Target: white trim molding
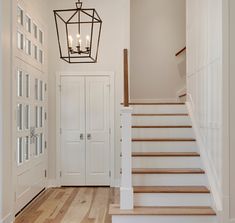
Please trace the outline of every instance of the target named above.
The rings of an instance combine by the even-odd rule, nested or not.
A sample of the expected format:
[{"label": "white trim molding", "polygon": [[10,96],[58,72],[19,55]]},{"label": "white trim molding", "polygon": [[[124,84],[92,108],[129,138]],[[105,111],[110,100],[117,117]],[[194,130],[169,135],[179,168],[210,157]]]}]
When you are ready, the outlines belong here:
[{"label": "white trim molding", "polygon": [[14,222],[14,218],[12,214],[10,212],[9,214],[5,216],[1,221],[0,219],[0,223],[13,223]]},{"label": "white trim molding", "polygon": [[220,191],[220,187],[218,184],[219,181],[218,180],[214,170],[214,165],[209,156],[208,155],[207,151],[201,137],[200,130],[198,123],[195,117],[195,115],[193,111],[192,104],[188,102],[186,102],[187,107],[191,118],[196,137],[197,142],[205,169],[208,178],[209,184],[212,194],[214,202],[214,205],[216,209],[218,212],[222,211],[222,203],[221,198],[222,196]]}]

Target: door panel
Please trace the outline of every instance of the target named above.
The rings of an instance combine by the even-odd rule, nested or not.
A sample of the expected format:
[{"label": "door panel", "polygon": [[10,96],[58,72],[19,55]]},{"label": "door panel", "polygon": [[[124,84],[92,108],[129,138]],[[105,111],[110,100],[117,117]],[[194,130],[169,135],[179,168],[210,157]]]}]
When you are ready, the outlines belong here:
[{"label": "door panel", "polygon": [[81,185],[85,185],[85,82],[84,77],[61,77],[61,127],[62,131],[61,140],[61,155],[62,175],[61,184],[66,186]]},{"label": "door panel", "polygon": [[[41,191],[46,187],[46,176],[45,172],[47,169],[47,164],[46,159],[47,155],[45,145],[47,131],[47,127],[44,113],[47,107],[47,95],[45,91],[46,80],[41,72],[29,66],[22,62],[17,60],[17,68],[15,72],[16,74],[14,81],[16,88],[14,88],[16,117],[14,130],[16,154],[16,167],[15,184],[16,188],[15,201],[15,213],[17,213]],[[37,93],[45,94],[43,99],[36,98]],[[40,81],[42,88],[40,89],[37,88],[36,80]],[[40,123],[40,125],[36,125],[37,119]],[[36,112],[36,108],[41,108],[38,110]]]},{"label": "door panel", "polygon": [[109,77],[87,77],[86,80],[86,136],[87,134],[86,143],[86,185],[110,185],[109,169],[110,171],[109,156],[110,153],[109,136]]}]

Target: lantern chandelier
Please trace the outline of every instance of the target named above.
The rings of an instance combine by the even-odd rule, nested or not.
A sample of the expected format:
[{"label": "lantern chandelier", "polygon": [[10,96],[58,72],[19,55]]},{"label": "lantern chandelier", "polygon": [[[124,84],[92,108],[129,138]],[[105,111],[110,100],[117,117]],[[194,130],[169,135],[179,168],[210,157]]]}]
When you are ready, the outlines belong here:
[{"label": "lantern chandelier", "polygon": [[76,8],[74,9],[54,10],[54,15],[55,19],[58,42],[59,46],[60,58],[69,63],[96,63],[97,61],[101,32],[102,25],[102,21],[99,16],[96,10],[92,8],[82,8],[82,2],[79,0],[76,3]]}]

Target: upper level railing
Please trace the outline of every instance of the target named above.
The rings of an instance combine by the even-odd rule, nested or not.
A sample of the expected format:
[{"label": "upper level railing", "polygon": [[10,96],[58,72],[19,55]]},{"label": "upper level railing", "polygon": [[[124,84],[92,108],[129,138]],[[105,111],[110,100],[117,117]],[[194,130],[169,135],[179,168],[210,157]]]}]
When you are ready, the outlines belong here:
[{"label": "upper level railing", "polygon": [[185,47],[179,51],[175,54],[176,57],[183,53],[185,51],[186,51],[187,48]]}]

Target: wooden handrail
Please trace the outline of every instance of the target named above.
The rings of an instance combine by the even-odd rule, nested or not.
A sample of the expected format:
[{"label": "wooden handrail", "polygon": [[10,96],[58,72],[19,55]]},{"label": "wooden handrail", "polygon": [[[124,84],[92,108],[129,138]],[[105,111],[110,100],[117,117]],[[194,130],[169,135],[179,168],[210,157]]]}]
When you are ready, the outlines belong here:
[{"label": "wooden handrail", "polygon": [[184,48],[180,50],[180,51],[175,54],[176,57],[180,55],[180,54],[186,50],[186,47],[184,47]]},{"label": "wooden handrail", "polygon": [[128,60],[128,49],[124,49],[124,107],[129,107],[129,75]]}]

